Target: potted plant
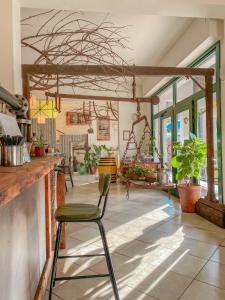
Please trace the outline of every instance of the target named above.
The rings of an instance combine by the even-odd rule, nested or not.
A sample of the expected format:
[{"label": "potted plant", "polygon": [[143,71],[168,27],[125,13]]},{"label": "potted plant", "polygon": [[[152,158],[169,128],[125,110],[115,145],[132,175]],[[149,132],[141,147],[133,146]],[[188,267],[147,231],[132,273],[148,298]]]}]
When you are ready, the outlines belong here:
[{"label": "potted plant", "polygon": [[80,163],[79,166],[79,174],[82,175],[83,175],[87,173],[87,168],[85,164],[86,163]]},{"label": "potted plant", "polygon": [[129,168],[126,172],[124,176],[127,178],[134,180],[143,179],[145,179],[146,171],[143,167],[136,165],[134,166]]},{"label": "potted plant", "polygon": [[100,158],[103,152],[107,152],[108,154],[108,147],[107,149],[106,145],[101,145],[99,146],[93,145],[93,149],[89,148],[85,155],[84,162],[84,163],[86,167],[88,171],[89,169],[90,174],[94,174],[96,173]]},{"label": "potted plant", "polygon": [[189,140],[185,140],[183,144],[179,143],[174,144],[173,148],[176,152],[176,155],[173,156],[171,163],[173,168],[177,169],[176,179],[183,183],[178,184],[178,190],[181,204],[182,212],[195,212],[195,205],[200,197],[201,188],[199,184],[193,184],[191,179],[196,178],[194,179],[199,180],[202,168],[206,165],[206,154],[207,150],[206,148],[206,144],[202,138],[198,138],[193,134],[191,132]]},{"label": "potted plant", "polygon": [[45,146],[44,148],[45,141],[42,135],[37,139],[37,141],[35,143],[35,156],[39,157],[43,157],[45,154]]}]

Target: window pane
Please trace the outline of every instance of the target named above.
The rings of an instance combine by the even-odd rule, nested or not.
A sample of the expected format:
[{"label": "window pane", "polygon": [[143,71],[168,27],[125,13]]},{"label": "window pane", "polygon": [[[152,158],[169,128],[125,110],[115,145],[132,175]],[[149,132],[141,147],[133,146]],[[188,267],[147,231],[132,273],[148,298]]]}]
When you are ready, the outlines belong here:
[{"label": "window pane", "polygon": [[164,166],[167,163],[169,172],[168,173],[170,182],[171,180],[172,182],[172,169],[171,165],[172,149],[172,126],[171,117],[169,117],[162,120],[162,125],[163,143],[163,162]]},{"label": "window pane", "polygon": [[194,94],[194,85],[192,80],[190,79],[182,78],[177,81],[177,102],[179,102],[184,99]]},{"label": "window pane", "polygon": [[[217,148],[217,108],[216,97],[216,93],[214,93],[213,96],[213,119],[214,149],[215,168],[214,179],[215,184],[214,187],[215,192],[217,199],[218,197],[218,169]],[[203,138],[206,142],[206,113],[205,98],[203,98],[197,101],[197,136]],[[207,192],[207,176],[206,167],[202,172],[200,182],[203,188],[203,196],[205,196]]]},{"label": "window pane", "polygon": [[173,85],[171,85],[158,95],[160,100],[158,107],[158,110],[159,112],[173,105]]},{"label": "window pane", "polygon": [[189,139],[190,128],[190,124],[189,109],[186,110],[177,114],[176,122],[177,130],[177,141],[183,143],[183,141]]},{"label": "window pane", "polygon": [[[216,70],[216,54],[214,51],[211,55],[206,58],[200,63],[196,66],[198,67],[203,68],[214,68],[212,69]],[[213,79],[213,83],[215,83],[216,79],[216,77],[214,73]]]},{"label": "window pane", "polygon": [[[158,150],[159,155],[160,153],[160,119],[158,118],[156,119],[154,119],[154,133],[155,141],[155,145]],[[159,158],[156,152],[154,150],[154,160],[155,162],[159,162]]]}]

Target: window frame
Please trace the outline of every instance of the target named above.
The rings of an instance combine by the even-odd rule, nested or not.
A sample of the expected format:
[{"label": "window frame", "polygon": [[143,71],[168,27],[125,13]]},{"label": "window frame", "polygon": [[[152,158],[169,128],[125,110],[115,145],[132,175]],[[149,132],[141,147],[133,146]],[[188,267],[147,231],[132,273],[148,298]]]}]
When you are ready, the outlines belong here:
[{"label": "window frame", "polygon": [[[205,60],[214,52],[216,56],[215,77],[216,79],[213,85],[213,93],[216,93],[217,103],[217,150],[218,172],[218,194],[219,202],[223,203],[223,185],[222,162],[222,145],[221,122],[221,91],[220,68],[220,42],[218,42],[213,45],[206,51],[192,62],[188,67],[195,67]],[[186,98],[178,102],[177,101],[176,89],[177,81],[182,77],[178,76],[180,77],[175,77],[170,80],[153,94],[157,95],[163,92],[167,88],[172,85],[173,87],[173,105],[170,107],[165,109],[160,112],[153,114],[153,105],[151,105],[151,124],[154,133],[154,118],[163,118],[167,114],[172,114],[172,126],[173,130],[172,137],[172,143],[176,142],[176,121],[175,115],[177,110],[181,107],[191,105],[191,114],[193,117],[191,122],[190,127],[195,134],[197,130],[196,125],[196,109],[197,101],[201,98],[205,96],[205,92],[201,90]],[[160,139],[160,149],[162,152],[162,132],[161,130]],[[172,179],[175,180],[175,178]]]}]

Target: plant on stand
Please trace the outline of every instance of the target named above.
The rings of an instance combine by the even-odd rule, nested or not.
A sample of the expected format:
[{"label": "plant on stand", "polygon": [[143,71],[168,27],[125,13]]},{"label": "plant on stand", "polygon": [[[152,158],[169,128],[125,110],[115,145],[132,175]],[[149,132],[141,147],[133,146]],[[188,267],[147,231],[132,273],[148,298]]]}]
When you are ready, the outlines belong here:
[{"label": "plant on stand", "polygon": [[198,138],[193,134],[191,132],[189,140],[185,140],[183,144],[179,143],[175,143],[173,147],[176,153],[173,157],[171,162],[173,168],[177,169],[176,180],[182,183],[178,184],[178,190],[181,204],[182,212],[195,212],[195,205],[200,197],[201,186],[198,184],[193,184],[192,179],[199,180],[201,174],[202,168],[206,166],[206,155],[207,151],[206,144],[202,138]]}]

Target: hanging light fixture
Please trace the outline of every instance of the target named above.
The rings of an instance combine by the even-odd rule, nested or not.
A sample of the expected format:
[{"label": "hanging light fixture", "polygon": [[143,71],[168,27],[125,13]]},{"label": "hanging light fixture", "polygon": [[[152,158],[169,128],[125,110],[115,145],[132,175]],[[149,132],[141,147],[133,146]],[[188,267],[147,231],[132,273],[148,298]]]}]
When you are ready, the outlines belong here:
[{"label": "hanging light fixture", "polygon": [[28,102],[30,102],[30,106],[31,108],[35,108],[37,105],[37,97],[35,95],[31,95],[30,97],[30,101]]}]

